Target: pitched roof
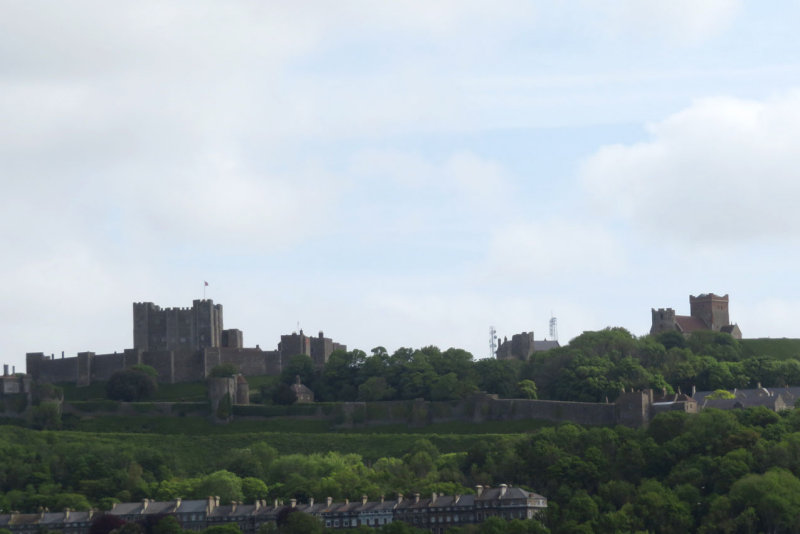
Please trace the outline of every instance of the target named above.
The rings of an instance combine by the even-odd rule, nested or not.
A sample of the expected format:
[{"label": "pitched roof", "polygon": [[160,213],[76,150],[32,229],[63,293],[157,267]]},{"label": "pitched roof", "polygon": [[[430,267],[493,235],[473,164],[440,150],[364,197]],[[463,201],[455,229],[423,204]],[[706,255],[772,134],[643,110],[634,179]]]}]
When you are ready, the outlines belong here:
[{"label": "pitched roof", "polygon": [[708,328],[703,321],[698,318],[690,316],[683,316],[675,315],[675,321],[681,332],[686,333],[701,330],[708,330]]},{"label": "pitched roof", "polygon": [[534,351],[537,352],[546,351],[554,348],[558,348],[561,346],[557,340],[534,340]]}]

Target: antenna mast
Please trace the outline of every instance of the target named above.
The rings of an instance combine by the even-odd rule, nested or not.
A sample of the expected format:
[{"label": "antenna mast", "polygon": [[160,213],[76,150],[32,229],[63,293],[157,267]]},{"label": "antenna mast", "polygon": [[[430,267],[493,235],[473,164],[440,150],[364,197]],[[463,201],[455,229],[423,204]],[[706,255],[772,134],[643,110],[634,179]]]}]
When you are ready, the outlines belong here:
[{"label": "antenna mast", "polygon": [[551,340],[556,341],[558,340],[557,317],[553,316],[551,311],[551,318],[549,322],[549,333]]}]

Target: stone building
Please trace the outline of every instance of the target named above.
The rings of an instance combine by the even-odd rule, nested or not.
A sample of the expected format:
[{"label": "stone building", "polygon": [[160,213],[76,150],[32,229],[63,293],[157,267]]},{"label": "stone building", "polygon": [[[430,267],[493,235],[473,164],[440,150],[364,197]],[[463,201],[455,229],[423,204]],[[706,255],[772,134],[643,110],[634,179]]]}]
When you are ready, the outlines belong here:
[{"label": "stone building", "polygon": [[296,397],[296,403],[313,403],[315,398],[313,391],[305,385],[301,383],[301,379],[299,375],[295,379],[295,383],[290,386]]},{"label": "stone building", "polygon": [[313,363],[314,367],[319,369],[323,368],[331,354],[337,350],[347,351],[347,346],[335,342],[330,338],[324,337],[324,333],[320,331],[317,337],[306,336],[301,328],[299,334],[295,332],[289,335],[282,335],[278,347],[284,367],[286,366],[292,356],[299,355],[306,355],[310,357]]},{"label": "stone building", "polygon": [[534,333],[531,331],[514,334],[509,342],[507,336],[499,345],[496,354],[497,359],[511,359],[528,360],[534,352],[540,352],[560,347],[558,341],[552,340],[534,340]]},{"label": "stone building", "polygon": [[719,296],[711,293],[694,296],[690,295],[690,316],[676,315],[675,310],[670,308],[651,309],[652,323],[650,334],[656,334],[667,331],[677,331],[687,336],[695,331],[705,330],[728,333],[737,339],[741,339],[742,335],[738,325],[729,323],[729,295]]},{"label": "stone building", "polygon": [[308,338],[302,333],[282,336],[278,350],[262,350],[257,344],[255,348],[244,347],[242,330],[223,328],[223,306],[204,299],[194,301],[190,308],[162,308],[150,302],[133,303],[133,348],[110,354],[97,354],[93,352],[83,352],[68,358],[34,352],[26,354],[26,371],[36,380],[53,383],[74,383],[81,386],[108,379],[115,372],[140,364],[152,366],[158,373],[158,381],[165,383],[197,382],[205,380],[212,368],[221,364],[234,364],[244,376],[279,375],[294,354],[308,354],[318,367],[322,367],[332,352],[338,349],[346,350],[346,346],[336,343],[320,334],[317,338]]}]

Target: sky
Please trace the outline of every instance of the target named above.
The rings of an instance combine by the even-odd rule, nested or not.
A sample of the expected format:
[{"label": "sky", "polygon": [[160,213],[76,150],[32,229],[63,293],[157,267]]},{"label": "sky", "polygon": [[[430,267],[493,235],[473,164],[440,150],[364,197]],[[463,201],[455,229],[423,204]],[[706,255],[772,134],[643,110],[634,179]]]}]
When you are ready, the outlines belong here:
[{"label": "sky", "polygon": [[561,344],[585,331],[620,325],[639,337],[649,332],[651,308],[669,307],[688,315],[690,294],[730,294],[730,315],[746,337],[800,337],[796,317],[800,317],[800,208],[800,42],[795,35],[800,3],[721,0],[424,1],[139,1],[135,2],[0,0],[0,359],[22,371],[26,353],[117,352],[132,346],[132,302],[150,301],[164,307],[187,307],[204,296],[224,306],[224,327],[242,329],[246,346],[276,349],[280,335],[301,329],[368,352],[374,347],[462,347],[478,358],[490,357],[490,326],[502,337],[525,331],[549,340],[548,321],[556,316]]}]

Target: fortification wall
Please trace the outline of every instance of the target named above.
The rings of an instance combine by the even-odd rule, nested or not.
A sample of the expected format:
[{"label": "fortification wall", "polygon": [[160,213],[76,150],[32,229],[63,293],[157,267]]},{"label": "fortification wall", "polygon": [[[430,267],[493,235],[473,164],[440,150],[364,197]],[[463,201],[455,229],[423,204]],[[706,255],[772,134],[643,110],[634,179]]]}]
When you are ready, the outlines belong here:
[{"label": "fortification wall", "polygon": [[69,382],[76,382],[78,375],[78,361],[76,357],[59,359],[47,359],[43,360],[36,365],[34,370],[28,370],[29,373],[33,375],[35,379],[46,382],[54,383]]},{"label": "fortification wall", "polygon": [[262,375],[267,374],[266,368],[265,353],[259,349],[226,349],[220,349],[220,362],[227,363],[235,365],[240,372],[246,376]]},{"label": "fortification wall", "polygon": [[142,353],[141,363],[152,367],[158,372],[158,381],[162,383],[174,383],[173,351],[150,351]]},{"label": "fortification wall", "polygon": [[91,365],[91,381],[105,381],[109,379],[113,373],[126,369],[126,359],[125,354],[118,354],[95,355]]},{"label": "fortification wall", "polygon": [[203,381],[205,377],[205,368],[204,353],[199,351],[175,351],[173,354],[173,379],[174,383]]}]

